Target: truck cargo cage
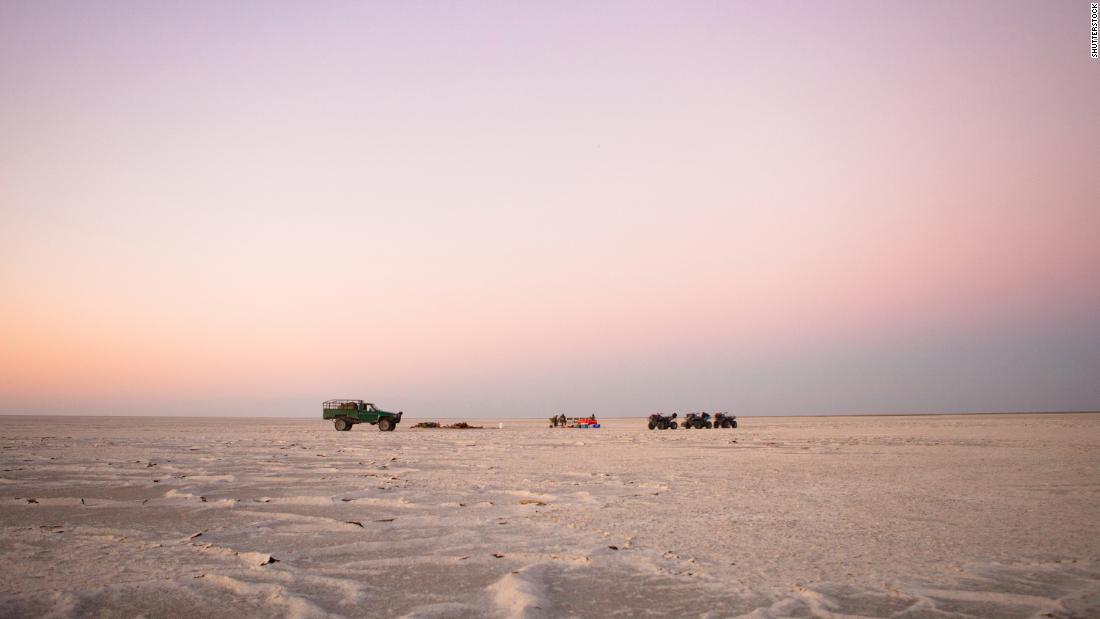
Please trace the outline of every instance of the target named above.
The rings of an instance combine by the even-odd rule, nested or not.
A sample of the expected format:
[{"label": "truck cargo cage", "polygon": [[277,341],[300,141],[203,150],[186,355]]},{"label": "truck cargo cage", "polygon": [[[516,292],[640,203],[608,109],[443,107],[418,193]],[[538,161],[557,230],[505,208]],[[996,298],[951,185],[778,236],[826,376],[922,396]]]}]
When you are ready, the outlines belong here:
[{"label": "truck cargo cage", "polygon": [[323,402],[323,409],[332,410],[358,410],[363,402],[362,400],[348,399],[334,399]]}]

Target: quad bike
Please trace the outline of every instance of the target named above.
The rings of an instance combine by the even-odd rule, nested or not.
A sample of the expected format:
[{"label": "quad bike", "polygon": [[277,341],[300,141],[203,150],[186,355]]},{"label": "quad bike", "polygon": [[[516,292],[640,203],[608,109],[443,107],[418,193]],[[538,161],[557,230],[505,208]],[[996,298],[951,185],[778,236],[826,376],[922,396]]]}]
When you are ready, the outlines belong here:
[{"label": "quad bike", "polygon": [[683,425],[685,429],[695,428],[696,429],[712,428],[711,416],[708,413],[703,412],[699,413],[687,413],[684,418]]},{"label": "quad bike", "polygon": [[737,423],[736,416],[720,412],[715,414],[713,423],[716,428],[737,428]]},{"label": "quad bike", "polygon": [[648,427],[650,430],[659,429],[677,429],[678,425],[675,419],[678,415],[674,413],[670,416],[666,416],[656,413],[649,416]]}]

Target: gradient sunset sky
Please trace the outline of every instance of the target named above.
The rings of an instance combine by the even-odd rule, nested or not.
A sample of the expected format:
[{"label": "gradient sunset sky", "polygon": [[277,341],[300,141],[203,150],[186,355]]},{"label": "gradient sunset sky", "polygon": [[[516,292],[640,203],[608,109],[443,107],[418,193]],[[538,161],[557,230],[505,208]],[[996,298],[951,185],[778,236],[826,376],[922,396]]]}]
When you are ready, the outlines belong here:
[{"label": "gradient sunset sky", "polygon": [[1100,61],[1089,59],[1089,2],[299,2],[4,2],[0,3],[0,413],[264,415],[316,415],[326,397],[361,397],[413,416],[641,415],[656,411],[727,410],[740,415],[1100,409]]}]

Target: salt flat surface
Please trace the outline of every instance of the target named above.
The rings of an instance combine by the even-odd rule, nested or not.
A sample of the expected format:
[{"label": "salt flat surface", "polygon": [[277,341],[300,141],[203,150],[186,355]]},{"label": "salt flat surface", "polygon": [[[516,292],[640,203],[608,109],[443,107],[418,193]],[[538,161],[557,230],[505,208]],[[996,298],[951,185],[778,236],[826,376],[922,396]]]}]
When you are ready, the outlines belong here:
[{"label": "salt flat surface", "polygon": [[467,430],[411,430],[410,418],[391,434],[363,425],[342,434],[318,420],[0,417],[0,616],[551,616],[687,616],[1100,617],[1100,414],[812,418],[742,418],[739,430],[646,431],[644,420],[610,420],[600,430],[550,429],[544,421],[505,421],[505,429]]}]

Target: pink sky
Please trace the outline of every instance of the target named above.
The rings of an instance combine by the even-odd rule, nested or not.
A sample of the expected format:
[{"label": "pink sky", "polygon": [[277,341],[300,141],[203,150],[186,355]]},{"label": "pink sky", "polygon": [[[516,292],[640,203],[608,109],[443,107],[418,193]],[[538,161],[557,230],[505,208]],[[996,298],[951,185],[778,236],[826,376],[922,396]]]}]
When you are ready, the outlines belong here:
[{"label": "pink sky", "polygon": [[543,416],[553,412],[639,415],[658,410],[730,410],[739,414],[1100,409],[1100,128],[1100,62],[1089,59],[1087,3],[462,3],[94,3],[6,2],[0,10],[0,413],[119,413],[309,415],[328,397],[361,397],[420,416]]}]

